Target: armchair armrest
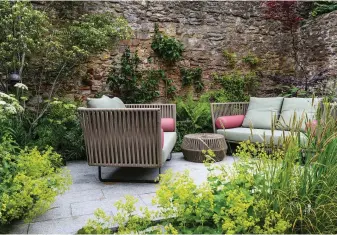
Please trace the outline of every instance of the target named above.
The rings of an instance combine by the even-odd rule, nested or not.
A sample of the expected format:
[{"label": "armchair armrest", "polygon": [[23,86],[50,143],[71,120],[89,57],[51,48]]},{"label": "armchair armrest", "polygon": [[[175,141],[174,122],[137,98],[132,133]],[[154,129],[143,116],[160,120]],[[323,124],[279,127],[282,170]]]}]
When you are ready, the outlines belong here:
[{"label": "armchair armrest", "polygon": [[216,123],[215,123],[218,117],[224,116],[241,115],[246,115],[249,103],[250,102],[230,102],[226,103],[211,103],[211,109],[212,121],[213,131],[216,132]]},{"label": "armchair armrest", "polygon": [[161,118],[173,118],[174,120],[175,126],[174,130],[176,131],[176,104],[125,104],[126,108],[159,108],[160,110]]},{"label": "armchair armrest", "polygon": [[161,114],[159,108],[126,108],[122,109],[96,108],[79,108],[78,110],[83,131],[87,153],[88,163],[90,165],[108,166],[129,167],[151,167],[149,168],[159,167],[163,164],[162,160],[161,135]]}]

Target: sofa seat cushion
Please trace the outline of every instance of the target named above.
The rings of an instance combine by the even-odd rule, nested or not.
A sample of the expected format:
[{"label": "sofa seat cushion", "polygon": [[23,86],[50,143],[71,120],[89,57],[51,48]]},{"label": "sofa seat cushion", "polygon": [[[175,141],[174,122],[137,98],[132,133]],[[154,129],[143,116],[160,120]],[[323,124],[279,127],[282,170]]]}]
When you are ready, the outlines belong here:
[{"label": "sofa seat cushion", "polygon": [[163,165],[167,159],[172,151],[175,145],[177,138],[177,133],[175,132],[164,132],[164,144],[162,150],[162,155]]},{"label": "sofa seat cushion", "polygon": [[118,97],[110,98],[107,96],[104,95],[100,98],[88,98],[87,101],[87,107],[90,108],[112,108],[110,109],[117,108],[125,108],[125,106],[124,104]]},{"label": "sofa seat cushion", "polygon": [[284,130],[289,130],[295,125],[296,128],[298,125],[301,131],[305,132],[306,127],[306,123],[311,120],[315,119],[315,115],[320,101],[322,100],[319,98],[311,99],[313,98],[285,98],[282,107],[277,127],[277,129]]},{"label": "sofa seat cushion", "polygon": [[273,121],[277,121],[282,105],[284,97],[273,97],[263,98],[251,97],[246,115],[243,122],[242,126],[247,128],[251,127],[255,129],[272,129]]},{"label": "sofa seat cushion", "polygon": [[164,131],[165,132],[174,132],[175,130],[175,122],[173,118],[161,118],[161,127]]},{"label": "sofa seat cushion", "polygon": [[[289,131],[274,130],[274,135],[272,135],[272,131],[271,130],[263,129],[254,129],[239,127],[240,128],[226,129],[221,129],[217,130],[217,133],[222,134],[224,134],[226,141],[231,141],[240,142],[248,140],[250,140],[254,142],[264,143],[264,136],[267,144],[268,143],[269,144],[272,140],[275,145],[280,144],[282,143],[284,134],[286,137],[292,133]],[[302,133],[300,133],[300,135],[301,143],[305,144],[307,141],[307,137]]]},{"label": "sofa seat cushion", "polygon": [[243,115],[234,115],[230,116],[226,116],[218,117],[216,120],[215,124],[217,128],[217,129],[230,128],[240,127],[241,126],[245,116]]}]

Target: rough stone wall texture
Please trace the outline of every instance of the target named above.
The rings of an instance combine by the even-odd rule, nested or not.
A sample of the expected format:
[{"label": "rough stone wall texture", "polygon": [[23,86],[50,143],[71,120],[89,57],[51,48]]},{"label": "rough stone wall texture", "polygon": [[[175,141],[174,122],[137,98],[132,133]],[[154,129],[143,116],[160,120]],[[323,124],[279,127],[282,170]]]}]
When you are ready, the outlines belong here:
[{"label": "rough stone wall texture", "polygon": [[[79,86],[81,96],[92,96],[98,92],[106,90],[106,82],[108,71],[119,62],[120,57],[126,46],[130,46],[132,51],[137,50],[143,65],[142,69],[163,67],[167,71],[169,78],[173,79],[178,91],[178,95],[186,92],[181,88],[179,67],[195,67],[200,66],[203,70],[203,79],[207,90],[212,86],[212,72],[224,72],[232,70],[223,57],[223,50],[235,52],[239,58],[251,53],[261,59],[260,70],[264,78],[274,74],[294,75],[295,71],[294,60],[292,55],[291,38],[289,32],[283,31],[280,23],[272,20],[266,20],[263,16],[263,10],[260,2],[215,2],[211,1],[193,2],[188,1],[156,2],[148,1],[134,2],[89,2],[84,5],[87,12],[99,12],[110,11],[127,19],[134,31],[134,37],[130,40],[122,42],[115,51],[105,53],[92,59],[86,66],[86,73],[92,79],[91,86]],[[303,41],[300,57],[311,74],[328,67],[335,71],[337,60],[336,53],[337,21],[337,13],[330,13],[309,22],[301,28],[299,36]],[[151,48],[152,37],[155,23],[159,23],[160,31],[174,37],[183,42],[185,48],[182,61],[178,62],[175,66],[167,67],[159,62],[152,64],[148,61],[148,57],[155,57]],[[272,90],[281,82],[264,79],[260,88],[260,95],[275,95]],[[247,66],[239,62],[237,67],[245,71]],[[161,84],[161,95],[163,95],[163,84]]]},{"label": "rough stone wall texture", "polygon": [[303,61],[307,71],[312,77],[316,73],[329,68],[329,73],[332,75],[336,75],[337,69],[337,11],[336,11],[318,17],[318,18],[308,21],[302,28],[301,26],[300,35],[304,45],[300,45],[301,50],[300,56]]}]

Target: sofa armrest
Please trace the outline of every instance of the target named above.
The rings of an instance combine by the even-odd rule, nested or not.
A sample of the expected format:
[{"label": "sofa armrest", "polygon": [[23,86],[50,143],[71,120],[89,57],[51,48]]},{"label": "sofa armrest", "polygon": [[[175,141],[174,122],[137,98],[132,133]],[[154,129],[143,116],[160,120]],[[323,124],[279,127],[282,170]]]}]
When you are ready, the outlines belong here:
[{"label": "sofa armrest", "polygon": [[216,131],[216,127],[215,123],[217,118],[223,116],[242,115],[246,115],[249,103],[250,102],[230,102],[226,103],[211,103],[212,126],[213,128],[214,134]]}]

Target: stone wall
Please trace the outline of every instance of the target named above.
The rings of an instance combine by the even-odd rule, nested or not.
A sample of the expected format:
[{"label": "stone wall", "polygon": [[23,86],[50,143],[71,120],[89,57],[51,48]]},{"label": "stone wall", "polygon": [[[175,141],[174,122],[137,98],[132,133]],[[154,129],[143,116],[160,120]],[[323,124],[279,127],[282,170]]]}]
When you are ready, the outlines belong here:
[{"label": "stone wall", "polygon": [[[119,59],[126,46],[130,46],[132,51],[137,50],[142,62],[142,68],[156,68],[161,67],[167,70],[169,77],[173,79],[178,91],[178,95],[186,92],[181,88],[179,67],[195,67],[200,66],[203,70],[203,79],[207,90],[213,85],[212,72],[228,72],[232,70],[223,56],[223,50],[235,52],[239,58],[251,53],[261,59],[260,69],[263,80],[259,95],[275,95],[274,88],[279,85],[282,81],[268,80],[269,75],[294,75],[296,69],[292,54],[291,38],[288,32],[283,31],[280,23],[272,20],[266,20],[263,16],[263,10],[260,2],[219,2],[207,1],[197,2],[183,1],[161,2],[143,1],[101,2],[86,2],[84,8],[88,13],[109,11],[126,18],[134,30],[134,37],[130,40],[124,41],[112,52],[107,52],[92,59],[86,66],[86,75],[91,78],[91,86],[79,85],[78,90],[81,96],[92,96],[98,92],[107,90],[106,83],[107,75],[111,67],[118,66]],[[337,30],[336,26],[337,20],[336,13],[331,13],[308,22],[301,28],[299,36],[303,41],[300,57],[303,61],[307,70],[312,74],[325,68],[336,70],[337,59],[335,54]],[[160,31],[174,37],[183,42],[185,48],[182,61],[178,62],[175,66],[167,67],[159,62],[149,64],[148,57],[155,57],[151,48],[152,37],[155,23],[159,23]],[[244,64],[239,62],[236,68],[245,71],[249,68]],[[163,96],[163,84],[161,84],[161,93]]]}]

